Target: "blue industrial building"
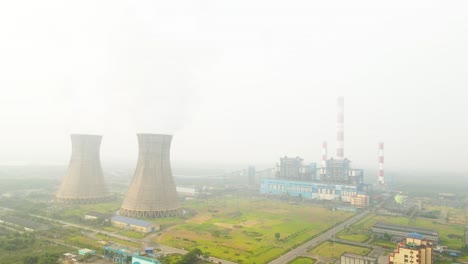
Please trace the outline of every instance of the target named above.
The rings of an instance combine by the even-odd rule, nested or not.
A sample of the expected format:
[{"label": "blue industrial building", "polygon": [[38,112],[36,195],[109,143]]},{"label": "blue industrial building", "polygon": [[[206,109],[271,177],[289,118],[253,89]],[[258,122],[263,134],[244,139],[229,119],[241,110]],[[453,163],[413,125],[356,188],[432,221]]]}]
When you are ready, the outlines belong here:
[{"label": "blue industrial building", "polygon": [[346,202],[351,202],[351,199],[360,193],[359,186],[351,185],[334,184],[315,182],[297,181],[293,181],[278,179],[262,179],[260,190],[261,194],[281,195],[285,195],[305,198],[305,199],[328,200],[338,200]]}]

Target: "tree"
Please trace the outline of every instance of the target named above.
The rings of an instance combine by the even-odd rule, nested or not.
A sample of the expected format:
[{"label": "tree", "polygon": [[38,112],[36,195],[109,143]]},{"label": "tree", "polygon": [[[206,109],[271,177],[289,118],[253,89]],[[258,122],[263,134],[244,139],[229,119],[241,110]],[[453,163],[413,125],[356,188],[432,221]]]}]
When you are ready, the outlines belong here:
[{"label": "tree", "polygon": [[275,237],[277,241],[278,240],[280,239],[280,233],[275,233]]},{"label": "tree", "polygon": [[210,256],[210,252],[205,252],[203,255],[204,260],[207,261],[208,261]]},{"label": "tree", "polygon": [[202,252],[200,249],[196,248],[193,249],[183,256],[183,258],[177,263],[180,264],[193,264],[199,262],[199,258],[202,254]]}]

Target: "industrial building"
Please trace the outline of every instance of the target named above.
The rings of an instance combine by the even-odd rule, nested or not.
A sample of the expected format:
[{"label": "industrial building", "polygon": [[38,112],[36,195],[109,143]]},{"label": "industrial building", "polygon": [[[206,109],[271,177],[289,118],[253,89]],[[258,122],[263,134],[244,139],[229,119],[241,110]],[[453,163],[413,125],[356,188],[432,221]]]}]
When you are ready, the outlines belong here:
[{"label": "industrial building", "polygon": [[331,184],[315,182],[292,181],[273,179],[263,179],[261,184],[260,191],[262,194],[279,195],[283,195],[301,197],[305,199],[328,200],[337,200],[350,203],[355,196],[360,195],[366,195],[360,192],[358,186],[352,185],[347,185]]},{"label": "industrial building", "polygon": [[142,220],[121,216],[115,216],[111,218],[111,224],[116,227],[139,232],[146,233],[158,231],[160,229],[160,225],[155,223],[147,222]]},{"label": "industrial building", "polygon": [[126,248],[118,248],[110,246],[104,246],[104,257],[111,260],[115,263],[124,264],[160,264],[161,262],[155,259],[157,255],[153,254],[150,254],[152,258],[147,256],[143,256],[138,252],[133,252]]},{"label": "industrial building", "polygon": [[439,241],[439,234],[437,231],[433,230],[414,227],[395,225],[385,224],[380,222],[375,224],[372,228],[372,232],[374,232],[377,236],[381,238],[387,235],[391,236],[392,241],[400,241],[405,238],[406,238],[409,233],[417,233],[421,235],[426,239],[432,241],[436,243]]},{"label": "industrial building", "polygon": [[[276,175],[275,179],[269,178],[263,178],[261,181],[260,193],[265,194],[299,196],[305,198],[323,200],[338,200],[350,203],[355,207],[362,208],[369,206],[370,202],[369,196],[365,193],[368,189],[364,182],[364,170],[352,167],[351,161],[344,156],[344,97],[339,97],[337,101],[336,148],[336,157],[328,158],[328,144],[324,141],[322,144],[322,152],[320,168],[314,162],[307,165],[303,165],[303,159],[299,157],[292,158],[282,157],[276,167]],[[379,143],[379,180],[383,185],[383,143]]]},{"label": "industrial building", "polygon": [[95,135],[71,134],[72,150],[71,158],[67,172],[55,197],[56,202],[71,204],[85,204],[96,203],[108,200],[110,196],[105,184],[100,161],[100,147],[102,136]]},{"label": "industrial building", "polygon": [[79,249],[78,252],[78,254],[83,256],[90,255],[95,255],[96,253],[96,251],[94,250],[89,249],[85,248],[81,249]]},{"label": "industrial building", "polygon": [[370,198],[368,195],[362,194],[357,194],[357,195],[352,197],[350,203],[351,201],[351,205],[356,207],[359,208],[365,208],[369,206],[370,204]]},{"label": "industrial building", "polygon": [[299,157],[289,158],[286,156],[280,159],[280,163],[276,167],[276,178],[281,179],[288,180],[311,181],[316,178],[316,163],[312,163],[305,165],[303,163],[303,159]]},{"label": "industrial building", "polygon": [[377,264],[377,258],[370,257],[366,256],[363,256],[346,252],[340,257],[340,264]]},{"label": "industrial building", "polygon": [[433,264],[433,242],[428,240],[424,239],[422,235],[416,233],[412,233],[404,240],[398,244],[397,249],[393,253],[389,255],[389,264]]},{"label": "industrial building", "polygon": [[178,216],[181,211],[178,200],[175,183],[172,174],[170,159],[170,151],[172,135],[152,134],[137,134],[139,148],[138,161],[132,182],[126,195],[120,210],[120,215],[132,217],[144,217],[148,218]]}]

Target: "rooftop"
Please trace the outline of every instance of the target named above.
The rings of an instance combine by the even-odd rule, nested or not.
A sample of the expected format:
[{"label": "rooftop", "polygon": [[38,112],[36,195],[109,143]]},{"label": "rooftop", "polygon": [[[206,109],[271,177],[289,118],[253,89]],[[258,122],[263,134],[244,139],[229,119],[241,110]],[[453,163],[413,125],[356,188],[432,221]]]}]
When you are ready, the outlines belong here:
[{"label": "rooftop", "polygon": [[144,227],[147,227],[151,225],[151,224],[152,223],[141,220],[138,219],[121,216],[114,216],[111,218],[113,222],[114,221],[120,222],[128,224],[133,225]]},{"label": "rooftop", "polygon": [[420,235],[424,235],[439,236],[438,232],[434,230],[426,229],[415,227],[408,226],[392,225],[379,222],[372,227],[375,228],[380,228],[392,230],[397,231],[404,232],[412,234],[417,233]]}]

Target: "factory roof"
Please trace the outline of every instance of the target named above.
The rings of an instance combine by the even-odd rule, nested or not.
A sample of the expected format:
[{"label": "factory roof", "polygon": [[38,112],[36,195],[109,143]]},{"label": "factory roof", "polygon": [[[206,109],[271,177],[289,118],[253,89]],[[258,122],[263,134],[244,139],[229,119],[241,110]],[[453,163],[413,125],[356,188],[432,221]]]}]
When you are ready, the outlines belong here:
[{"label": "factory roof", "polygon": [[151,224],[152,223],[141,220],[138,219],[121,216],[113,216],[111,219],[113,220],[111,221],[115,221],[124,223],[137,226],[146,227],[150,226]]},{"label": "factory roof", "polygon": [[420,240],[424,239],[424,235],[414,232],[413,233],[409,233],[408,232],[407,237],[411,238],[420,239]]},{"label": "factory roof", "polygon": [[426,235],[437,236],[439,235],[437,231],[429,229],[426,229],[408,226],[392,225],[379,222],[372,227],[375,228],[379,228],[392,230],[396,231],[409,233],[413,233],[417,232],[421,235]]}]

